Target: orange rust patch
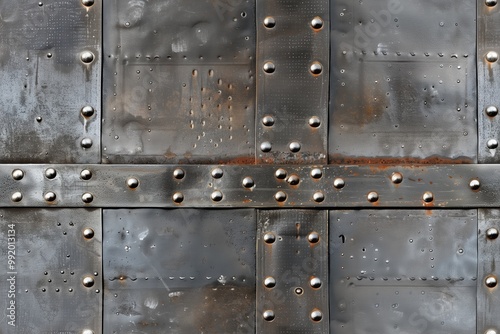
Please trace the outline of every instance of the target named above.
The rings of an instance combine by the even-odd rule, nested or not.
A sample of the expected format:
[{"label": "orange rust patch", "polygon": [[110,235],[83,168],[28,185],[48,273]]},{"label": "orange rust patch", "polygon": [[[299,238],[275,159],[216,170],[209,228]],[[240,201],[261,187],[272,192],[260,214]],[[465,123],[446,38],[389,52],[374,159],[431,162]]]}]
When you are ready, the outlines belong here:
[{"label": "orange rust patch", "polygon": [[[461,157],[454,159],[435,155],[426,158],[406,157],[355,157],[345,156],[338,154],[329,155],[329,164],[356,165],[410,165],[408,164],[416,165],[451,164],[473,164],[474,162],[470,157]],[[378,166],[380,169],[393,167],[395,166]]]}]

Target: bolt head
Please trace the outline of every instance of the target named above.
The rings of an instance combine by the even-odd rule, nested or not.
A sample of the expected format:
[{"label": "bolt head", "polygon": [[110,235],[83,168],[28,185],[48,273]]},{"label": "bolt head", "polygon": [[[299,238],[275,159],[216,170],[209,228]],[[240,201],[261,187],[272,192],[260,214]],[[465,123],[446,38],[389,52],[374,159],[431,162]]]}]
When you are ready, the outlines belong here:
[{"label": "bolt head", "polygon": [[274,288],[276,285],[276,281],[274,277],[269,277],[271,276],[267,277],[266,277],[264,281],[264,286],[268,288]]},{"label": "bolt head", "polygon": [[322,312],[316,309],[317,310],[313,310],[310,315],[311,320],[317,322],[322,320]]},{"label": "bolt head", "polygon": [[498,229],[493,227],[494,228],[490,228],[486,231],[486,235],[488,239],[492,240],[497,239],[499,234],[499,230]]},{"label": "bolt head", "polygon": [[285,179],[287,175],[287,174],[286,170],[285,170],[281,168],[279,169],[275,172],[275,177],[279,179]]},{"label": "bolt head", "polygon": [[433,193],[431,192],[425,192],[422,197],[423,201],[427,203],[429,203],[433,201],[434,197],[433,198]]},{"label": "bolt head", "polygon": [[291,152],[295,153],[299,152],[301,148],[301,144],[298,142],[294,141],[289,144],[289,148]]},{"label": "bolt head", "polygon": [[179,179],[183,179],[185,175],[185,174],[184,170],[183,170],[179,168],[178,168],[174,170],[173,174],[174,178]]},{"label": "bolt head", "polygon": [[94,115],[95,109],[93,107],[89,106],[84,106],[81,110],[81,114],[85,117],[90,117]]},{"label": "bolt head", "polygon": [[486,54],[486,60],[491,63],[497,61],[499,56],[498,57],[498,53],[494,51],[491,51]]},{"label": "bolt head", "polygon": [[263,238],[264,242],[268,244],[271,244],[275,242],[276,238],[274,234],[269,232],[270,233],[266,233]]},{"label": "bolt head", "polygon": [[321,74],[322,70],[323,69],[321,64],[318,62],[313,62],[310,67],[310,71],[313,75],[317,75]]},{"label": "bolt head", "polygon": [[82,283],[85,287],[89,288],[93,286],[95,282],[93,277],[91,276],[87,276],[83,278]]},{"label": "bolt head", "polygon": [[216,202],[218,202],[222,200],[223,199],[223,195],[222,192],[217,190],[217,191],[212,192],[211,197],[212,200]]},{"label": "bolt head", "polygon": [[87,204],[92,202],[93,200],[93,196],[92,194],[87,192],[82,195],[82,201]]},{"label": "bolt head", "polygon": [[275,64],[272,62],[267,62],[263,65],[263,69],[265,73],[271,74],[275,72]]},{"label": "bolt head", "polygon": [[287,197],[286,193],[282,191],[278,191],[275,195],[274,197],[276,201],[281,202],[282,202],[286,201]]},{"label": "bolt head", "polygon": [[311,232],[308,236],[308,241],[311,243],[315,243],[319,242],[320,238],[319,234],[316,232]]},{"label": "bolt head", "polygon": [[275,319],[275,315],[274,311],[270,310],[267,310],[263,312],[263,318],[267,321],[273,321]]},{"label": "bolt head", "polygon": [[320,288],[322,284],[321,279],[318,278],[318,277],[315,277],[311,278],[309,283],[312,288],[316,289]]},{"label": "bolt head", "polygon": [[311,24],[311,26],[314,30],[318,30],[322,29],[322,28],[324,24],[323,20],[319,17],[314,17],[316,18],[313,18],[310,24]]},{"label": "bolt head", "polygon": [[318,168],[313,168],[315,169],[312,169],[310,174],[313,179],[320,179],[322,176],[322,170]]},{"label": "bolt head", "polygon": [[92,239],[94,237],[95,233],[93,229],[91,228],[85,228],[83,232],[83,235],[85,239]]},{"label": "bolt head", "polygon": [[300,179],[297,175],[293,174],[289,176],[287,180],[288,183],[293,186],[298,185],[300,183]]},{"label": "bolt head", "polygon": [[393,173],[391,177],[391,181],[395,184],[400,184],[403,180],[403,175],[401,173],[397,172]]},{"label": "bolt head", "polygon": [[184,199],[184,195],[180,192],[177,192],[173,194],[172,199],[175,203],[182,203]]},{"label": "bolt head", "polygon": [[47,168],[45,172],[45,176],[49,179],[54,179],[56,177],[57,173],[55,169],[53,168]]},{"label": "bolt head", "polygon": [[276,20],[273,17],[269,16],[264,19],[263,23],[266,28],[270,29],[274,28],[276,24]]},{"label": "bolt head", "polygon": [[310,118],[308,122],[311,127],[316,128],[320,126],[321,124],[321,122],[319,118],[320,117],[314,116]]},{"label": "bolt head", "polygon": [[490,117],[495,117],[498,113],[498,108],[495,106],[488,106],[487,108],[486,106],[485,113]]},{"label": "bolt head", "polygon": [[262,143],[261,143],[260,147],[261,151],[266,153],[271,151],[272,147],[271,143],[267,141]]},{"label": "bolt head", "polygon": [[91,148],[93,143],[91,139],[89,138],[83,138],[81,141],[81,147],[86,149]]},{"label": "bolt head", "polygon": [[489,288],[493,288],[497,286],[497,278],[495,276],[491,275],[490,275],[486,277],[485,281],[485,285]]},{"label": "bolt head", "polygon": [[94,0],[82,0],[82,4],[85,6],[89,7],[93,5],[94,4]]},{"label": "bolt head", "polygon": [[323,202],[325,198],[324,194],[320,191],[313,193],[313,200],[318,203],[319,203]]},{"label": "bolt head", "polygon": [[47,192],[46,194],[45,192],[44,198],[46,201],[51,202],[55,200],[56,198],[56,194],[53,192]]},{"label": "bolt head", "polygon": [[470,181],[469,185],[472,190],[478,190],[480,188],[480,184],[481,185],[479,180],[475,179],[474,179]]},{"label": "bolt head", "polygon": [[136,178],[129,178],[127,181],[127,186],[132,189],[133,189],[137,188],[139,184],[139,180]]},{"label": "bolt head", "polygon": [[271,116],[265,116],[264,118],[263,116],[262,122],[264,126],[268,126],[269,127],[274,125],[275,121],[273,117]]},{"label": "bolt head", "polygon": [[90,180],[92,176],[92,172],[90,170],[86,169],[82,170],[80,174],[80,178],[83,180]]},{"label": "bolt head", "polygon": [[80,57],[82,62],[86,64],[87,64],[91,63],[94,59],[94,54],[92,52],[88,51],[83,51],[85,52],[82,52]]},{"label": "bolt head", "polygon": [[337,178],[335,179],[333,184],[336,189],[342,189],[345,185],[345,181],[341,178]]},{"label": "bolt head", "polygon": [[24,176],[24,172],[23,171],[19,169],[14,169],[12,173],[12,177],[13,179],[19,181],[17,180],[21,180]]},{"label": "bolt head", "polygon": [[370,192],[369,192],[367,196],[368,201],[373,203],[378,201],[379,197],[378,193],[374,191]]},{"label": "bolt head", "polygon": [[254,180],[250,177],[245,177],[242,182],[243,187],[247,188],[251,188],[255,185]]},{"label": "bolt head", "polygon": [[19,202],[21,201],[23,197],[21,192],[14,192],[11,197],[11,200],[14,202]]},{"label": "bolt head", "polygon": [[486,6],[491,7],[495,6],[497,4],[497,0],[485,0],[485,2]]},{"label": "bolt head", "polygon": [[498,141],[495,139],[489,139],[487,143],[487,147],[490,149],[496,149],[498,146]]},{"label": "bolt head", "polygon": [[212,177],[216,179],[218,179],[222,177],[223,175],[223,170],[220,168],[216,168],[211,171],[211,173]]}]

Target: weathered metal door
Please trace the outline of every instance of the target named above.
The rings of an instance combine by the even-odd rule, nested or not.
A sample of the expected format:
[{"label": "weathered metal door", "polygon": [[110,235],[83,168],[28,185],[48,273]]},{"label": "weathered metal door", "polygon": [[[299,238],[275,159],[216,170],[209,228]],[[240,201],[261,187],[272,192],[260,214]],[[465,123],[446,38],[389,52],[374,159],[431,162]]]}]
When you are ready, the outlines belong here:
[{"label": "weathered metal door", "polygon": [[109,333],[222,333],[445,334],[496,334],[500,329],[496,259],[500,226],[499,77],[500,5],[494,0],[43,0],[0,1],[0,197],[0,333],[88,334]]}]

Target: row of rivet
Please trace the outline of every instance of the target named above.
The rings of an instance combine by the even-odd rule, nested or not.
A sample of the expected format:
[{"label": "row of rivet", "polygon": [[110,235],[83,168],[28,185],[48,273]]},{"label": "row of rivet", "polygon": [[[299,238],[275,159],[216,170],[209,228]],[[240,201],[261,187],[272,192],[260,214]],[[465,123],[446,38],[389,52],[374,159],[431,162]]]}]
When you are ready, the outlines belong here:
[{"label": "row of rivet", "polygon": [[[494,274],[490,274],[488,275],[487,275],[484,281],[485,285],[490,289],[492,289],[496,287],[498,282],[497,283],[497,278]],[[491,227],[486,232],[486,237],[490,240],[494,240],[498,238],[499,232],[497,228]],[[485,334],[497,334],[497,331],[493,329],[490,329],[486,330]]]}]

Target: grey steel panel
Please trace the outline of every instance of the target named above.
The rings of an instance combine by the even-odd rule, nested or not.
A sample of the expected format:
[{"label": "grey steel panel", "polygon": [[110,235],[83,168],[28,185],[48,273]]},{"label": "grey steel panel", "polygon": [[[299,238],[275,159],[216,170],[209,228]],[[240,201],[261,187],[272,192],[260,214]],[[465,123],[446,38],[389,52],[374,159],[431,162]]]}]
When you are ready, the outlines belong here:
[{"label": "grey steel panel", "polygon": [[[101,3],[97,2],[88,8],[79,1],[47,0],[49,1],[2,1],[0,5],[2,33],[0,39],[0,101],[3,121],[0,127],[0,162],[19,163],[96,163],[100,161],[100,110],[101,98],[100,94],[101,78]],[[81,109],[86,106],[92,106],[95,111],[92,117],[84,117],[81,113]],[[81,58],[87,52],[91,52],[94,60],[85,64]]]},{"label": "grey steel panel", "polygon": [[384,164],[417,163],[433,164],[440,163],[475,163],[477,155],[475,35],[476,3],[466,0],[425,1],[420,0],[360,1],[337,0],[331,3],[332,30],[331,47],[331,93],[329,151],[330,163],[367,163]]},{"label": "grey steel panel", "polygon": [[474,312],[476,305],[477,257],[477,210],[436,210],[432,211],[416,210],[400,210],[396,212],[391,210],[331,211],[330,244],[330,320],[332,333],[468,333],[474,333],[476,326],[476,317]]},{"label": "grey steel panel", "polygon": [[255,321],[255,241],[256,219],[254,210],[231,210],[225,211],[180,209],[176,210],[140,209],[136,210],[121,209],[117,210],[104,210],[103,216],[104,228],[104,282],[105,286],[104,303],[104,333],[254,333]]},{"label": "grey steel panel", "polygon": [[[257,0],[257,65],[258,79],[257,90],[256,149],[258,161],[264,163],[327,163],[327,123],[329,72],[329,0],[292,1],[278,0]],[[311,73],[311,65],[319,72]],[[313,19],[316,25],[316,30],[312,25]]]},{"label": "grey steel panel", "polygon": [[324,210],[263,210],[258,212],[257,250],[258,248],[257,267],[257,333],[279,333],[283,334],[316,333],[328,333],[328,213]]},{"label": "grey steel panel", "polygon": [[124,3],[116,1],[104,1],[104,52],[103,111],[104,119],[102,136],[103,146],[103,162],[110,163],[253,163],[255,159],[254,143],[255,139],[255,1],[216,1],[182,0],[151,2],[139,0]]},{"label": "grey steel panel", "polygon": [[[101,211],[97,209],[90,210],[84,209],[19,209],[12,208],[0,210],[0,240],[1,244],[0,257],[1,278],[0,282],[1,302],[0,333],[84,333],[88,330],[95,334],[101,333],[102,315],[102,302]],[[89,279],[88,286],[83,285],[84,279]]]}]

